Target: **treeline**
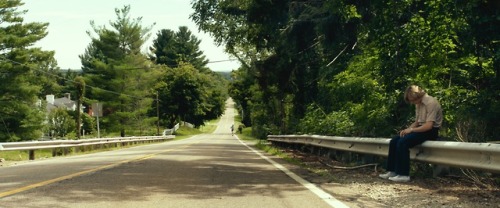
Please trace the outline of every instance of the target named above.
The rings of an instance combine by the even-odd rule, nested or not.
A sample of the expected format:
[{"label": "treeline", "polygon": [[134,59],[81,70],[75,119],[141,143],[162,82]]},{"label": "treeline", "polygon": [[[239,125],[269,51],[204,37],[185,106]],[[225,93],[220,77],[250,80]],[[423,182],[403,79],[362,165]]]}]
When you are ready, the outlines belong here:
[{"label": "treeline", "polygon": [[[103,115],[99,118],[101,135],[118,135],[123,136],[146,135],[156,135],[166,128],[170,128],[180,121],[190,122],[196,126],[203,125],[205,121],[219,117],[223,112],[227,96],[227,80],[207,67],[208,61],[199,48],[200,41],[183,25],[177,31],[165,29],[158,31],[152,45],[147,52],[143,52],[145,42],[151,35],[151,26],[143,26],[140,18],[129,17],[130,5],[115,10],[117,18],[107,26],[97,26],[92,21],[89,35],[92,40],[80,57],[83,70],[62,72],[57,65],[53,51],[45,51],[32,45],[46,36],[48,23],[24,23],[22,16],[26,11],[17,11],[22,4],[20,0],[0,1],[0,142],[39,139],[44,135],[59,138],[80,138],[82,133],[96,135],[96,119],[89,116],[88,111],[96,112],[98,109],[91,109],[93,103],[100,103]],[[70,93],[72,99],[85,108],[84,112],[56,109],[47,114],[45,98],[49,93],[61,97],[65,93]]]},{"label": "treeline", "polygon": [[273,1],[269,0],[226,0],[216,1],[199,0],[191,2],[195,12],[191,17],[202,30],[214,36],[217,42],[226,46],[226,50],[244,63],[240,69],[232,74],[234,80],[230,88],[230,94],[237,103],[245,125],[251,126],[255,135],[263,138],[268,134],[297,134],[301,133],[346,136],[388,137],[414,120],[414,109],[403,102],[403,91],[409,84],[417,84],[425,88],[429,94],[438,98],[444,110],[445,119],[441,134],[449,139],[472,142],[498,140],[500,109],[500,81],[499,77],[500,59],[500,2],[488,0],[437,0],[433,1],[417,0],[390,0],[368,1],[334,0]]}]

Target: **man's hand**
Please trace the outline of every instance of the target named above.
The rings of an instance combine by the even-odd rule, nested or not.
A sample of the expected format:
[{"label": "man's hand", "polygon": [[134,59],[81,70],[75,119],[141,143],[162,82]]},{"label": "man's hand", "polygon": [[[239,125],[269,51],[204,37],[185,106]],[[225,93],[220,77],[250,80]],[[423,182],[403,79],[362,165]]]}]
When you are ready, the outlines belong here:
[{"label": "man's hand", "polygon": [[402,137],[403,137],[408,134],[412,132],[412,128],[406,128],[408,129],[401,130],[399,134],[401,138]]}]

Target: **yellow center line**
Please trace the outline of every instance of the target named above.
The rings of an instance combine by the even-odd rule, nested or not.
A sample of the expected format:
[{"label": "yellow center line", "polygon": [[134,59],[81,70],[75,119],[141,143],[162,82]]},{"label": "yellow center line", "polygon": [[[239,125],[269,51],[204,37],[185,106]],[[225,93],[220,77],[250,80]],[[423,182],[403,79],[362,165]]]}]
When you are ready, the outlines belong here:
[{"label": "yellow center line", "polygon": [[141,161],[149,159],[159,154],[184,149],[192,145],[200,142],[199,140],[198,142],[190,143],[175,149],[171,149],[152,154],[147,155],[136,158],[125,160],[115,163],[83,171],[64,176],[53,179],[48,180],[33,184],[19,188],[4,192],[0,192],[0,198],[12,195],[29,190],[51,184],[57,182],[77,177],[86,174],[96,172],[101,170],[110,168],[118,166],[125,163]]}]

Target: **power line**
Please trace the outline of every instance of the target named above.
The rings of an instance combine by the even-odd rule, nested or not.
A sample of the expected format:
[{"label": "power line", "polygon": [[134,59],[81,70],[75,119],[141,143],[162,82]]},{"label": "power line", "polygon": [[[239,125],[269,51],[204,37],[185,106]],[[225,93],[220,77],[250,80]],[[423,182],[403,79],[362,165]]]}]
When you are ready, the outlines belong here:
[{"label": "power line", "polygon": [[[75,81],[67,79],[58,75],[50,73],[51,72],[44,71],[40,69],[33,68],[26,64],[11,60],[2,56],[0,56],[0,57],[2,60],[10,62],[16,64],[29,67],[29,68],[48,75],[64,80],[71,83],[75,83]],[[99,90],[113,94],[120,95],[128,96],[129,97],[139,99],[141,100],[144,99],[144,98],[126,94],[114,91],[103,89],[95,86],[89,85],[86,84],[86,88],[87,87]],[[143,68],[133,68],[136,69],[145,69]]]},{"label": "power line", "polygon": [[234,61],[238,59],[228,59],[226,60],[222,60],[212,61],[207,62],[209,63],[218,63],[223,62]]},{"label": "power line", "polygon": [[[233,61],[238,61],[238,59],[227,59],[223,60],[211,61],[207,62],[207,64],[217,63]],[[183,64],[171,65],[165,64],[161,64],[157,66],[166,66],[172,68],[176,68],[182,65]],[[147,69],[149,68],[141,67],[132,67],[128,68],[123,68],[123,70],[127,70],[140,69]],[[74,69],[69,68],[65,69],[60,69],[63,70],[82,70],[80,69]]]},{"label": "power line", "polygon": [[[32,69],[50,76],[52,76],[71,83],[75,83],[75,81],[67,79],[56,74],[51,73],[40,69],[34,68],[26,64],[22,63],[0,56],[0,58],[6,61],[16,64],[28,67]],[[119,95],[123,95],[128,97],[135,98],[141,100],[145,98],[141,97],[136,96],[123,93],[110,90],[103,89],[99,87],[86,84],[86,87],[88,87],[92,89],[100,90],[109,93]],[[236,60],[238,59],[227,59],[225,60],[210,61],[207,63],[216,63],[232,61]],[[129,68],[124,68],[124,70],[141,69],[147,69],[144,67],[133,67]],[[175,66],[171,66],[165,65],[168,67],[178,67],[179,65]],[[158,101],[162,101],[160,100],[158,99]],[[70,70],[72,69],[67,69]]]}]

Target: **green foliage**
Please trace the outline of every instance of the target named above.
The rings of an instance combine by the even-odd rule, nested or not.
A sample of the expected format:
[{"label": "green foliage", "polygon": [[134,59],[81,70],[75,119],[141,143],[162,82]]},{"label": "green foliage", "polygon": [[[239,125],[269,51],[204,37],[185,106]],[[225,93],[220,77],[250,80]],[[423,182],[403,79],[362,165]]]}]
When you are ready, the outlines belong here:
[{"label": "green foliage", "polygon": [[[86,113],[82,113],[80,114],[81,126],[81,133],[87,135],[93,135],[97,136],[96,131],[96,119],[88,114]],[[77,111],[67,111],[67,113],[71,116],[73,120],[77,121],[78,114]],[[78,136],[76,133],[76,131],[75,130],[75,135]]]},{"label": "green foliage", "polygon": [[165,68],[165,74],[163,78],[163,84],[156,89],[159,93],[160,105],[159,111],[162,124],[168,126],[172,126],[181,121],[187,121],[197,126],[202,125],[205,121],[216,118],[222,114],[224,103],[226,97],[221,88],[217,86],[214,78],[207,74],[201,73],[192,66],[193,65],[185,64],[177,68]]},{"label": "green foliage", "polygon": [[75,78],[74,83],[76,90],[76,109],[77,115],[75,121],[76,119],[76,133],[78,140],[79,138],[80,140],[82,131],[81,130],[82,121],[81,116],[81,107],[83,103],[83,100],[85,92],[85,82],[83,78],[84,77],[79,76]]},{"label": "green foliage", "polygon": [[[234,73],[229,93],[235,101],[246,126],[252,126],[254,134],[261,138],[268,133],[284,133],[291,132],[333,134],[360,136],[388,136],[412,121],[414,110],[403,102],[402,91],[410,84],[418,84],[440,100],[444,110],[445,120],[442,132],[445,136],[466,141],[480,141],[497,140],[495,133],[500,130],[497,121],[500,116],[500,87],[498,75],[500,67],[500,53],[498,45],[500,41],[500,4],[486,0],[460,1],[449,0],[427,1],[416,0],[402,1],[396,0],[361,2],[341,0],[317,1],[298,1],[235,0],[211,1],[202,0],[191,3],[196,12],[190,16],[200,29],[213,35],[218,43],[226,46],[226,51],[238,58],[244,66]],[[252,120],[244,120],[247,114]]]},{"label": "green foliage", "polygon": [[250,102],[249,98],[251,98],[252,94],[251,87],[254,83],[254,79],[242,70],[240,70],[231,72],[232,81],[229,86],[229,94],[232,99],[237,103],[236,107],[239,113],[242,118],[242,123],[248,126],[251,126],[250,111],[249,102]]},{"label": "green foliage", "polygon": [[203,132],[196,128],[190,128],[183,126],[181,126],[175,133],[175,140],[178,140],[187,138],[198,134],[202,134]]},{"label": "green foliage", "polygon": [[354,130],[354,123],[346,112],[332,112],[327,114],[321,109],[316,106],[310,106],[307,110],[305,117],[301,121],[300,132],[311,134],[327,135],[344,136],[350,136]]},{"label": "green foliage", "polygon": [[[80,57],[82,64],[82,71],[60,71],[53,56],[55,52],[47,52],[32,46],[46,36],[47,23],[24,23],[21,16],[27,11],[17,11],[17,7],[22,5],[21,1],[11,0],[0,3],[0,58],[0,141],[10,141],[39,139],[43,132],[52,132],[58,137],[80,137],[80,133],[95,134],[94,118],[84,113],[80,114],[80,104],[90,111],[91,104],[98,102],[103,106],[104,116],[100,118],[101,135],[116,135],[125,136],[125,134],[142,135],[156,134],[158,121],[164,125],[180,118],[200,126],[205,121],[219,117],[223,112],[227,95],[227,80],[220,75],[209,70],[205,65],[209,62],[199,49],[200,41],[185,27],[179,27],[179,31],[175,33],[167,30],[160,31],[159,36],[152,48],[156,53],[159,62],[153,63],[150,59],[152,55],[141,53],[143,45],[149,37],[152,26],[144,27],[141,22],[142,18],[130,18],[130,5],[115,10],[116,20],[109,22],[109,26],[98,26],[91,22],[91,30],[87,32],[92,41]],[[46,110],[40,103],[39,98],[51,94],[59,95],[62,93],[70,93],[77,102],[78,109],[74,112],[66,112],[54,111],[50,117],[50,126],[46,126],[47,121]],[[156,113],[159,101],[171,95],[156,98],[157,89],[169,89],[165,87],[174,87],[183,102],[172,103],[164,108],[161,116]],[[179,67],[174,77],[180,77],[181,81],[174,79],[169,81],[164,65],[167,57]],[[175,104],[183,111],[180,117],[176,111]],[[190,68],[186,70],[185,63],[190,64]],[[174,41],[170,41],[169,34]]]},{"label": "green foliage", "polygon": [[160,30],[157,34],[157,38],[153,41],[153,45],[150,49],[153,54],[149,56],[156,64],[164,66],[164,74],[161,82],[157,84],[156,89],[158,93],[160,102],[158,111],[161,125],[171,127],[182,120],[189,122],[197,126],[203,125],[205,121],[219,117],[223,112],[227,95],[226,85],[227,81],[219,74],[211,72],[206,66],[208,61],[199,48],[200,41],[184,26],[180,26],[178,32],[166,29]]},{"label": "green foliage", "polygon": [[110,131],[119,131],[121,136],[125,136],[125,129],[142,129],[144,125],[149,125],[153,122],[145,122],[149,108],[153,101],[151,94],[159,73],[157,69],[150,67],[151,63],[147,59],[145,55],[141,54],[141,48],[145,41],[149,36],[150,27],[143,27],[141,24],[141,18],[132,19],[129,14],[130,10],[130,6],[125,6],[124,8],[115,10],[117,17],[116,21],[110,22],[112,29],[104,27],[97,27],[92,23],[94,31],[97,36],[93,38],[84,55],[81,56],[85,81],[94,86],[99,86],[88,91],[86,97],[94,102],[99,102],[103,105],[104,116],[102,120],[102,127],[106,128]]},{"label": "green foliage", "polygon": [[71,116],[69,114],[66,109],[60,108],[55,108],[49,113],[48,118],[48,124],[47,129],[51,138],[55,138],[59,139],[63,138],[67,138],[68,134],[73,132],[74,133],[76,129],[76,124],[75,119]]},{"label": "green foliage", "polygon": [[162,64],[172,68],[178,67],[183,62],[192,64],[197,70],[204,72],[208,71],[206,65],[208,61],[203,53],[199,48],[201,41],[196,38],[186,26],[180,26],[178,33],[168,29],[160,30],[157,34],[157,38],[153,42],[151,59],[157,64]]},{"label": "green foliage", "polygon": [[37,103],[38,97],[44,89],[53,89],[58,88],[56,84],[51,83],[52,78],[45,73],[54,70],[55,61],[53,57],[54,52],[48,52],[32,46],[47,35],[46,29],[49,23],[25,23],[22,16],[27,11],[17,11],[22,4],[20,0],[11,0],[9,1],[1,1],[0,6],[0,114],[0,141],[6,141],[29,140],[39,139],[42,135],[43,122],[45,117],[44,110]]}]

